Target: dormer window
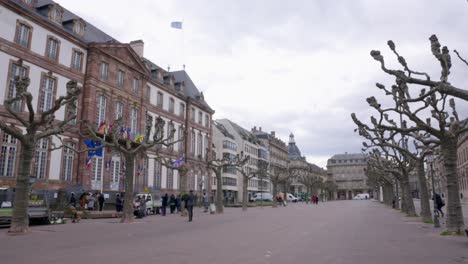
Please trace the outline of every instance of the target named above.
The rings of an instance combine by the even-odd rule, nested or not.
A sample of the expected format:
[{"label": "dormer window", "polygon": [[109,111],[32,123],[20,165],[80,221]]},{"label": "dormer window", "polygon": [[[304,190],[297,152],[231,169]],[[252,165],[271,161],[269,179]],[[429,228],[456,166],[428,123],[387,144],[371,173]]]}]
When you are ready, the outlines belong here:
[{"label": "dormer window", "polygon": [[23,2],[27,5],[31,7],[34,7],[35,0],[23,0]]},{"label": "dormer window", "polygon": [[62,23],[63,10],[60,6],[55,4],[56,5],[50,5],[48,17],[53,21],[60,24]]},{"label": "dormer window", "polygon": [[73,32],[81,36],[83,36],[84,35],[85,25],[84,21],[80,19],[75,19],[74,21]]}]

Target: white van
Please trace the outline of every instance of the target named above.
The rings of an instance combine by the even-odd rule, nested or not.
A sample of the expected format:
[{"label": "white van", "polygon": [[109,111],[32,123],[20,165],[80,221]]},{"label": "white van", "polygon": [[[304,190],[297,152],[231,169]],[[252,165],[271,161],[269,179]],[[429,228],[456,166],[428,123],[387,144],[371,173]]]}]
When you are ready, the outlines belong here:
[{"label": "white van", "polygon": [[358,194],[352,199],[355,200],[368,200],[369,198],[369,194],[367,193],[361,193],[363,194]]},{"label": "white van", "polygon": [[268,193],[257,193],[251,197],[251,201],[262,201],[260,200],[267,201],[273,201],[273,197],[272,194]]}]

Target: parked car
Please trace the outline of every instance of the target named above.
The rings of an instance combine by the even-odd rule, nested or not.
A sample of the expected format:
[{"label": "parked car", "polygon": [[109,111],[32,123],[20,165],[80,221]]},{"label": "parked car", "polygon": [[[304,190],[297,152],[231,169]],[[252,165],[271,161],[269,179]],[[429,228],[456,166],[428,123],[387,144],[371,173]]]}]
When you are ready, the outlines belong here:
[{"label": "parked car", "polygon": [[368,200],[369,198],[369,194],[367,193],[361,193],[363,194],[358,194],[352,199],[355,200]]},{"label": "parked car", "polygon": [[273,201],[273,195],[269,193],[256,193],[256,194],[252,196],[250,200],[253,201],[262,201],[260,200],[267,201]]},{"label": "parked car", "polygon": [[[29,198],[34,198],[29,201],[28,211],[28,215],[30,222],[38,222],[46,224],[50,223],[51,214],[50,210],[46,207],[46,195],[33,193]],[[6,227],[10,225],[12,216],[13,209],[14,191],[10,188],[0,188],[0,227]]]},{"label": "parked car", "polygon": [[298,202],[298,198],[289,193],[287,195],[287,201],[290,202],[294,202],[294,203]]},{"label": "parked car", "polygon": [[135,200],[138,200],[141,196],[146,202],[146,213],[147,215],[151,214],[155,214],[159,209],[162,205],[162,201],[159,197],[159,199],[154,198],[157,196],[152,197],[154,196],[153,195],[148,193],[140,193],[135,196]]}]

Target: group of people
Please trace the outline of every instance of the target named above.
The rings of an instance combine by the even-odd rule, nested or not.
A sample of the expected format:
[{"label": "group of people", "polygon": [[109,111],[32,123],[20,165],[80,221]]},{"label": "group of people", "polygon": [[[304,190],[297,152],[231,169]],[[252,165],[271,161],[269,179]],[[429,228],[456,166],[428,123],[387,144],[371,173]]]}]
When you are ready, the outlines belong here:
[{"label": "group of people", "polygon": [[312,195],[311,198],[311,200],[313,204],[317,204],[318,206],[319,198],[319,197],[315,195]]},{"label": "group of people", "polygon": [[[192,189],[188,194],[183,194],[185,195],[178,194],[177,197],[173,194],[169,195],[166,193],[162,198],[161,213],[162,217],[166,215],[166,208],[169,207],[170,209],[170,213],[173,214],[177,209],[177,213],[182,211],[182,202],[185,202],[185,209],[187,209],[189,220],[187,221],[192,222],[193,216],[193,208],[195,205],[198,198],[196,194],[195,195]],[[205,191],[202,198],[202,203],[205,208],[205,213],[208,209],[208,201],[207,196]]]},{"label": "group of people", "polygon": [[[78,202],[81,208],[84,209],[91,211],[97,210],[102,211],[104,207],[105,199],[104,195],[101,193],[97,192],[93,194],[92,194],[85,192],[79,197]],[[74,193],[71,193],[70,204],[76,207],[76,199]]]}]

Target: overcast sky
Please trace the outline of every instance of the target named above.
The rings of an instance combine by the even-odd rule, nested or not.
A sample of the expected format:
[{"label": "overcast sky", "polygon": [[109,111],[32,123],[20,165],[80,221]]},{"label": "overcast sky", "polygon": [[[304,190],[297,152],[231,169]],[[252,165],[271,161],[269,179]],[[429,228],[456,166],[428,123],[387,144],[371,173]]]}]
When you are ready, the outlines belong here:
[{"label": "overcast sky", "polygon": [[[142,39],[145,43],[145,56],[162,67],[180,71],[185,63],[187,71],[210,105],[216,112],[214,119],[227,118],[248,129],[261,126],[264,131],[273,131],[287,143],[290,132],[294,133],[297,145],[308,161],[324,167],[328,158],[335,154],[347,152],[360,152],[362,140],[353,131],[354,127],[349,114],[354,111],[364,120],[371,112],[364,99],[369,96],[382,94],[374,87],[375,82],[382,82],[390,86],[393,81],[380,71],[379,67],[369,54],[370,50],[377,49],[382,51],[391,65],[397,66],[386,45],[387,40],[392,39],[410,64],[418,69],[431,72],[436,80],[441,72],[431,54],[428,38],[433,34],[437,34],[442,44],[468,55],[467,35],[468,23],[468,4],[466,0],[313,0],[294,1],[274,0],[177,0],[173,1],[153,0],[80,0],[57,0],[58,3],[122,42]],[[453,55],[452,82],[461,86],[468,71]],[[171,21],[183,21],[183,30],[170,28]],[[468,110],[466,105],[459,104],[461,117],[468,117]]]}]

